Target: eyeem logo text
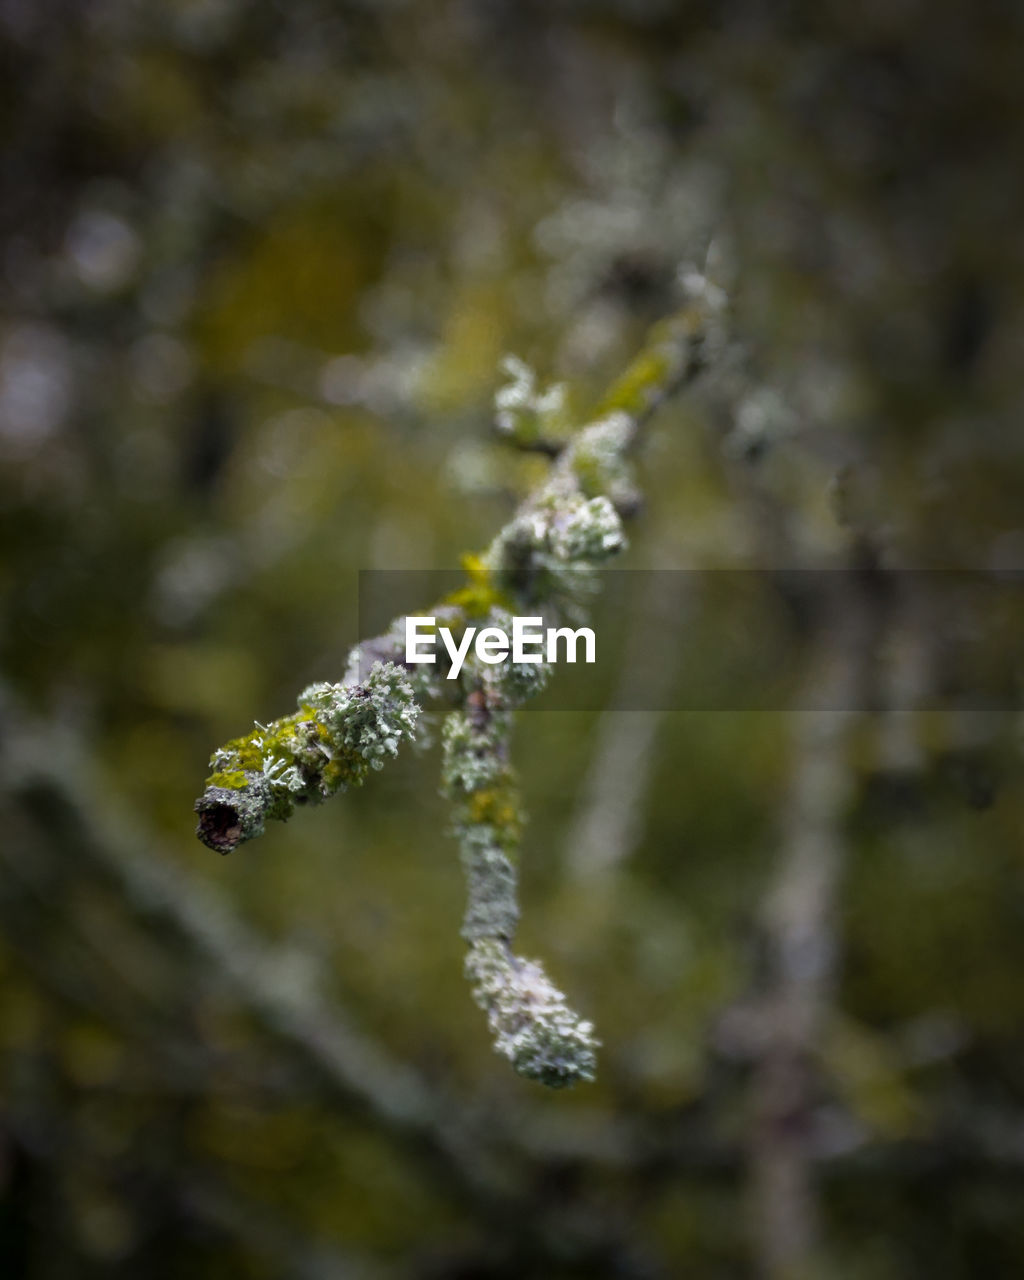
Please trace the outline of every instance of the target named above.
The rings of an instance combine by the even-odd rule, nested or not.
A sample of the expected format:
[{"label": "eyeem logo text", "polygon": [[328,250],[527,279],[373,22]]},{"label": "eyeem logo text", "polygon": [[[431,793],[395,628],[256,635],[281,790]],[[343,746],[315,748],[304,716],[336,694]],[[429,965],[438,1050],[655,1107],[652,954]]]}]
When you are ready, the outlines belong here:
[{"label": "eyeem logo text", "polygon": [[593,629],[583,627],[578,629],[543,627],[543,618],[513,616],[511,637],[503,628],[492,626],[478,628],[468,625],[457,642],[449,628],[437,625],[434,616],[409,616],[405,618],[406,634],[405,659],[407,664],[435,662],[438,639],[442,642],[451,662],[447,679],[457,678],[472,646],[478,659],[486,664],[497,664],[510,659],[515,663],[558,662],[560,642],[566,662],[576,663],[578,644],[583,641],[585,663],[596,662],[596,639]]}]

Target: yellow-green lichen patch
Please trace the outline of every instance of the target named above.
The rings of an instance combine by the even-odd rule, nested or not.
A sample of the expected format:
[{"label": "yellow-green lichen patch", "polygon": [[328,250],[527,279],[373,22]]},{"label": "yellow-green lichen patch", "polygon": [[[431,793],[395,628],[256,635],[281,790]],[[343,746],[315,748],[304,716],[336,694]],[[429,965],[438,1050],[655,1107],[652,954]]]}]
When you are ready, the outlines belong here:
[{"label": "yellow-green lichen patch", "polygon": [[507,606],[507,597],[495,581],[492,567],[480,553],[464,553],[461,559],[461,566],[466,573],[468,581],[465,585],[446,596],[443,603],[460,609],[466,618],[484,618],[494,609]]},{"label": "yellow-green lichen patch", "polygon": [[634,417],[647,412],[655,398],[664,392],[674,373],[674,363],[665,352],[656,350],[643,353],[630,365],[622,376],[613,386],[599,407],[599,413],[624,412]]},{"label": "yellow-green lichen patch", "polygon": [[353,751],[342,749],[325,763],[320,772],[320,791],[325,798],[350,785],[357,785],[364,780],[369,770],[368,764]]},{"label": "yellow-green lichen patch", "polygon": [[222,770],[214,772],[206,780],[206,787],[219,787],[234,790],[240,790],[248,785],[248,779],[244,770],[238,769],[236,770]]},{"label": "yellow-green lichen patch", "polygon": [[362,685],[322,684],[311,686],[300,696],[298,710],[267,725],[256,723],[253,731],[217,750],[211,760],[212,774],[196,807],[200,815],[200,838],[222,853],[263,831],[263,818],[288,819],[298,803],[321,801],[348,785],[361,783],[371,769],[381,768],[385,758],[395,755],[400,741],[412,735],[418,711],[412,690],[397,666],[378,662]]},{"label": "yellow-green lichen patch", "polygon": [[492,829],[496,843],[506,851],[517,845],[521,837],[522,821],[522,812],[518,803],[515,788],[510,785],[487,788],[474,792],[468,799],[465,806],[466,819],[474,825],[487,825]]}]

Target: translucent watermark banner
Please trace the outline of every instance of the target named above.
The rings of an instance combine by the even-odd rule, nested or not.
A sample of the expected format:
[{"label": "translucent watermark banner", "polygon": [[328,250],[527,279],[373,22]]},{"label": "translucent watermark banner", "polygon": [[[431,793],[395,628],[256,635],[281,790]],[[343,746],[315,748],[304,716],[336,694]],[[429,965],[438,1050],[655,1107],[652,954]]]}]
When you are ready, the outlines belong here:
[{"label": "translucent watermark banner", "polygon": [[[843,688],[843,700],[859,702],[836,710],[1015,710],[1024,701],[1024,571],[924,570],[604,570],[581,589],[587,605],[567,613],[550,604],[559,599],[558,584],[537,577],[538,604],[530,604],[529,588],[514,606],[494,614],[487,588],[466,589],[466,575],[461,570],[372,570],[359,573],[358,633],[365,637],[380,635],[397,623],[405,662],[431,664],[441,683],[464,676],[475,665],[533,659],[551,662],[551,676],[545,688],[527,707],[548,710],[810,710],[829,705],[827,687]],[[808,677],[824,660],[857,665],[857,679],[829,686]],[[582,595],[578,581],[564,599]]]}]

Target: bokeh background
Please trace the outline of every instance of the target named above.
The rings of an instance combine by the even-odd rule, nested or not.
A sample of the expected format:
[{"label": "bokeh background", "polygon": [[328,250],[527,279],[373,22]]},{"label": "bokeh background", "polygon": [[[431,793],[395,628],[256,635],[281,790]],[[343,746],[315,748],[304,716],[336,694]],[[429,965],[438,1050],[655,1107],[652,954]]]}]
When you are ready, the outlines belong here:
[{"label": "bokeh background", "polygon": [[[933,1277],[1018,1276],[1024,1269],[1024,834],[1015,618],[994,629],[976,604],[897,615],[870,584],[879,564],[1019,574],[1023,564],[1024,43],[1020,7],[997,0],[763,4],[753,0],[165,0],[1,0],[0,257],[0,1272],[17,1280],[109,1277]],[[701,385],[661,410],[646,438],[626,569],[857,568],[855,654],[826,638],[808,681],[856,669],[834,716],[792,711],[529,711],[515,748],[531,818],[522,863],[523,952],[541,955],[604,1039],[598,1083],[551,1096],[495,1059],[461,974],[462,882],[429,748],[223,860],[197,844],[191,810],[213,746],[289,710],[307,682],[338,677],[356,638],[360,570],[448,568],[487,542],[546,464],[494,438],[492,401],[508,351],[567,385],[579,422],[699,269],[730,295],[730,334]],[[677,658],[670,628],[659,651],[623,656],[624,703],[640,669],[649,707]],[[637,574],[637,625],[658,618],[662,578]],[[693,659],[714,683],[733,640],[711,634]],[[985,660],[962,663],[958,639],[981,637]],[[768,620],[744,619],[740,646]]]}]

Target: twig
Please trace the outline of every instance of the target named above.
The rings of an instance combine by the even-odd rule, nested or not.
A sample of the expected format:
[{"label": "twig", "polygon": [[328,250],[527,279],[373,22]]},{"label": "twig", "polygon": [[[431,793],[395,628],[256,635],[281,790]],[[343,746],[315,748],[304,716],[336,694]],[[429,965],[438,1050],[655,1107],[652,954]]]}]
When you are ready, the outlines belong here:
[{"label": "twig", "polygon": [[[721,294],[701,277],[692,279],[689,305],[653,329],[646,348],[601,402],[597,416],[570,439],[539,486],[529,495],[482,555],[469,558],[470,583],[430,611],[454,633],[485,617],[493,624],[504,611],[575,619],[585,610],[594,571],[626,546],[621,519],[639,504],[628,456],[656,407],[703,369],[705,345],[718,323]],[[464,933],[471,946],[466,968],[495,1035],[495,1046],[524,1074],[553,1086],[593,1078],[594,1036],[536,962],[523,961],[510,950],[517,915],[515,875],[509,855],[517,839],[507,818],[508,744],[515,708],[538,685],[536,664],[507,664],[484,671],[468,663],[454,688],[457,706],[446,722],[448,791],[456,803],[456,829],[470,886],[470,906]],[[382,766],[414,732],[422,701],[439,693],[440,666],[425,674],[405,668],[403,617],[387,633],[357,645],[341,683],[312,685],[300,695],[298,711],[226,744],[210,759],[214,771],[196,805],[199,838],[222,854],[263,833],[267,818],[287,819],[299,804],[320,802]],[[540,410],[561,406],[561,393],[536,396],[532,372],[515,360],[507,365],[515,384],[497,399],[515,429],[520,417],[530,418],[523,438],[539,439]],[[501,920],[487,934],[480,931],[473,915],[485,903]]]},{"label": "twig", "polygon": [[836,966],[835,906],[845,853],[844,823],[853,792],[853,775],[847,759],[848,732],[864,700],[866,665],[875,619],[858,574],[842,573],[843,585],[834,614],[822,625],[797,709],[792,714],[793,754],[790,789],[785,802],[780,863],[763,914],[766,989],[760,1013],[755,1052],[751,1170],[755,1236],[759,1263],[767,1280],[790,1280],[811,1275],[819,1241],[815,1178],[817,1059],[832,997]]}]

